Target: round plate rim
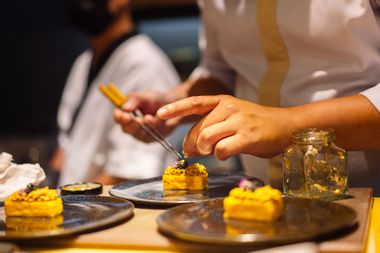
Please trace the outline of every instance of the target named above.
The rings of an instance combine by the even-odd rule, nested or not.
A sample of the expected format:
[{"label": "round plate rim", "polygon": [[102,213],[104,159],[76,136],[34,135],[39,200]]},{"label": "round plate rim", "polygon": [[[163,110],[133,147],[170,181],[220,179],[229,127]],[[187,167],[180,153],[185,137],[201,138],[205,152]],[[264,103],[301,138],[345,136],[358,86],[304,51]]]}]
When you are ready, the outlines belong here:
[{"label": "round plate rim", "polygon": [[[121,194],[116,193],[121,190],[116,188],[119,185],[115,185],[109,189],[108,193],[112,196],[125,199],[137,204],[153,206],[157,206],[166,207],[175,206],[200,202],[212,200],[217,198],[205,199],[183,200],[175,200],[163,201],[157,200],[145,199],[134,197],[126,197]],[[241,173],[237,173],[227,172],[220,173],[211,172],[209,175],[209,183],[211,182],[210,178],[215,177],[235,176],[239,176],[242,178],[248,178],[252,180],[256,180],[261,186],[264,186],[264,182],[258,178],[249,176]],[[144,179],[142,183],[138,183],[125,189],[130,189],[135,187],[139,187],[142,185],[146,185],[152,183],[162,183],[162,177],[154,177],[152,178]],[[147,181],[151,179],[154,181]]]},{"label": "round plate rim", "polygon": [[[109,194],[116,197],[123,198],[138,204],[144,204],[164,206],[173,205],[179,205],[197,202],[200,201],[207,201],[205,200],[189,200],[171,201],[159,201],[148,199],[143,199],[135,197],[132,194],[132,197],[122,197],[119,195],[115,194],[115,191],[117,191],[117,189],[112,189],[112,187],[109,191]],[[139,185],[135,185],[127,189],[132,189],[136,187],[141,187],[142,185],[155,184],[161,184],[162,187],[162,182],[158,181],[152,181],[154,182],[150,182]]]},{"label": "round plate rim", "polygon": [[[333,228],[327,229],[318,233],[316,232],[308,234],[295,237],[283,236],[276,236],[269,240],[243,241],[239,240],[238,238],[234,239],[234,237],[210,237],[211,233],[199,235],[188,233],[181,231],[174,231],[170,229],[170,226],[162,221],[162,217],[168,212],[172,212],[176,209],[186,208],[187,206],[191,206],[197,203],[192,203],[184,205],[177,206],[169,209],[160,214],[156,219],[159,231],[183,240],[202,243],[225,245],[261,245],[270,243],[277,244],[290,243],[310,240],[326,234],[335,232],[346,227],[351,227],[358,223],[358,215],[356,211],[352,208],[345,205],[339,203],[326,201],[317,199],[312,199],[289,197],[283,197],[285,198],[294,199],[309,200],[332,203],[334,205],[338,205],[347,209],[351,211],[353,215],[350,221],[344,224]],[[224,198],[214,198],[216,199],[207,200],[202,202],[203,204],[207,204],[207,202],[215,202],[222,201]],[[245,235],[252,235],[250,234],[242,234],[237,237],[241,237]],[[264,236],[256,235],[256,237],[260,237],[264,238]]]},{"label": "round plate rim", "polygon": [[[121,200],[127,203],[132,207],[130,208],[106,218],[102,219],[101,221],[94,224],[86,224],[81,226],[68,229],[60,229],[48,231],[38,232],[33,232],[28,235],[27,233],[19,235],[0,235],[0,240],[15,239],[35,239],[55,237],[62,237],[76,234],[88,231],[94,229],[98,228],[118,222],[124,219],[130,218],[133,215],[135,207],[133,203],[125,198]],[[95,198],[93,197],[99,198],[106,199],[110,196],[104,196],[82,195],[66,195],[61,197],[62,199],[77,198],[81,197],[88,198]]]}]

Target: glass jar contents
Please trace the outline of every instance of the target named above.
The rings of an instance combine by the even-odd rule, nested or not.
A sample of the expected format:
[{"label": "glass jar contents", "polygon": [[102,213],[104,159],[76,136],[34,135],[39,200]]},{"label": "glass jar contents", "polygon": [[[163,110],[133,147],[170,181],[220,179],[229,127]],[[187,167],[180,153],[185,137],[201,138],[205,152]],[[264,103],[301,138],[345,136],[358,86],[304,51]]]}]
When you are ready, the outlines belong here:
[{"label": "glass jar contents", "polygon": [[346,197],[348,193],[348,178],[346,166],[347,157],[345,151],[334,144],[335,136],[333,129],[321,129],[310,128],[303,129],[293,133],[292,138],[292,145],[285,149],[283,153],[283,182],[284,192],[286,195],[310,198],[319,198],[328,200],[332,200]]}]

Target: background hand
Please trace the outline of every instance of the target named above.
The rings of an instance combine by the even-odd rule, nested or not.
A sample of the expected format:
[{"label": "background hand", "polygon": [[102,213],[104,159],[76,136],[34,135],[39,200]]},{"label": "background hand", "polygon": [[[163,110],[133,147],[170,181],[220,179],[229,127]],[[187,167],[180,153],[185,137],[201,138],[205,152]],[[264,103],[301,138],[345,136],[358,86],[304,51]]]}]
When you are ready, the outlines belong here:
[{"label": "background hand", "polygon": [[[162,106],[168,103],[165,99],[166,95],[165,93],[157,92],[146,92],[142,93],[131,93],[128,97],[128,101],[122,106],[123,110],[119,109],[118,108],[114,110],[114,118],[117,123],[121,125],[123,131],[134,136],[136,138],[142,141],[147,142],[151,142],[155,140],[143,130],[140,125],[143,124],[148,124],[153,127],[163,135],[165,136],[172,132],[172,131],[179,123],[179,119],[166,120],[166,121],[161,120],[155,116],[156,111]],[[138,118],[133,116],[130,112],[134,111],[135,109],[139,109],[144,115],[143,119]]]}]

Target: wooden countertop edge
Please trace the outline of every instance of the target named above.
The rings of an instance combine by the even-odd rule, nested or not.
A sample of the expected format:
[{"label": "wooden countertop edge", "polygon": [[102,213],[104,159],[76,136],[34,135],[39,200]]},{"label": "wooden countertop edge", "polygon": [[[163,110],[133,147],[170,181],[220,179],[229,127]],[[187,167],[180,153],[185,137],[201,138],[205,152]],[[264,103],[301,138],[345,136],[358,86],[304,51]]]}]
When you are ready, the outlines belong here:
[{"label": "wooden countertop edge", "polygon": [[[353,253],[365,252],[367,244],[369,234],[370,226],[371,212],[374,200],[373,199],[373,188],[354,188],[358,191],[367,191],[367,198],[361,200],[365,200],[366,208],[365,212],[367,213],[366,218],[364,222],[364,227],[361,227],[360,222],[360,217],[358,217],[359,227],[354,231],[348,234],[347,236],[351,235],[358,232],[360,230],[364,230],[362,245],[358,245],[355,241],[355,243],[350,242],[343,239],[345,236],[339,237],[337,239],[330,241],[324,241],[319,244],[319,252],[324,253],[336,253],[340,252]],[[347,200],[342,200],[337,202],[345,205]],[[360,196],[356,196],[357,201],[360,201]],[[342,247],[346,248],[343,252]]]}]

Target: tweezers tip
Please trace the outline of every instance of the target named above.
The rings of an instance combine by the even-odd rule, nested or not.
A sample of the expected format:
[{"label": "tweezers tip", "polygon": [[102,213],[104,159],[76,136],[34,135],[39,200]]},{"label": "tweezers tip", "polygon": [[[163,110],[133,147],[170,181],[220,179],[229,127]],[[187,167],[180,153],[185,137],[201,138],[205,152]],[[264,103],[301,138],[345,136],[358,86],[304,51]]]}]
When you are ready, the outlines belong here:
[{"label": "tweezers tip", "polygon": [[177,161],[176,167],[182,169],[184,169],[189,166],[188,161],[184,159],[180,159],[182,160]]}]

